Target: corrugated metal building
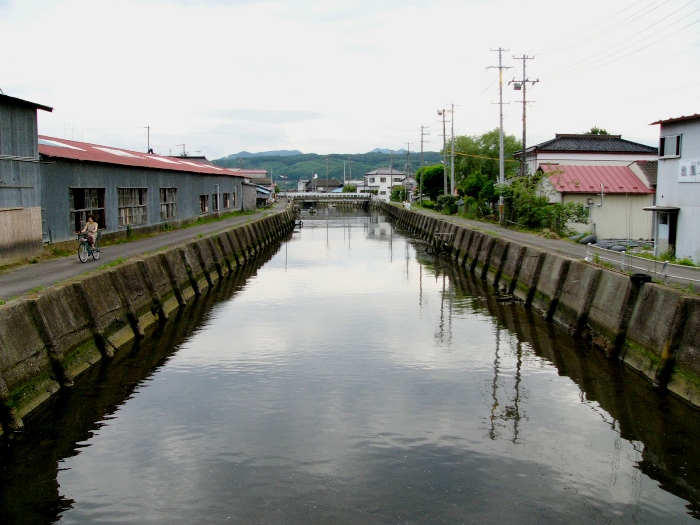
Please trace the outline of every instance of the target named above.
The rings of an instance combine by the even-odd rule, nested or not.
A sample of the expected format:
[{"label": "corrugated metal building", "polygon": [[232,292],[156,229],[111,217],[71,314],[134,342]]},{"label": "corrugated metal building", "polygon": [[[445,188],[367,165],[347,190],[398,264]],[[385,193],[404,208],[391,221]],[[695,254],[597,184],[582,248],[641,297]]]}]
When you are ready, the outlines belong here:
[{"label": "corrugated metal building", "polygon": [[240,171],[222,168],[197,159],[169,157],[43,136],[39,136],[39,150],[42,161],[42,204],[51,242],[70,240],[85,224],[88,214],[92,214],[103,233],[109,233],[179,222],[207,215],[246,209],[244,192],[249,191],[244,184],[246,177]]},{"label": "corrugated metal building", "polygon": [[9,264],[18,260],[35,256],[42,251],[42,233],[40,168],[37,135],[37,110],[52,111],[52,108],[6,95],[0,93],[0,265]]},{"label": "corrugated metal building", "polygon": [[213,165],[204,158],[170,157],[38,135],[37,110],[52,111],[51,107],[0,94],[0,266],[36,256],[41,253],[44,242],[71,241],[86,222],[88,214],[93,214],[102,233],[117,233],[139,228],[160,228],[167,223],[177,225],[205,216],[239,210],[250,210],[256,207],[256,188],[247,181],[252,177],[243,170],[227,169]]}]

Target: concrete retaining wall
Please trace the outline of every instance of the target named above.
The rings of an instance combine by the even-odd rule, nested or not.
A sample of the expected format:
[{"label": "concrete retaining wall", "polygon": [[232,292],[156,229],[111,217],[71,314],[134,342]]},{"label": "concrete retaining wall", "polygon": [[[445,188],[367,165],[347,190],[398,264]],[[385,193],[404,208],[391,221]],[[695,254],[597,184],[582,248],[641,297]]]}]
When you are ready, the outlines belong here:
[{"label": "concrete retaining wall", "polygon": [[636,284],[626,275],[552,253],[538,247],[503,241],[493,235],[461,226],[455,227],[450,221],[414,212],[390,204],[376,203],[377,207],[391,216],[402,226],[422,239],[430,241],[435,232],[455,232],[449,252],[459,265],[496,286],[493,293],[511,294],[542,314],[544,318],[569,330],[573,335],[587,339],[609,356],[620,360],[653,382],[658,388],[667,390],[700,408],[700,310],[700,298],[688,295],[676,289],[652,283]]},{"label": "concrete retaining wall", "polygon": [[152,331],[161,323],[167,323],[174,312],[221,280],[260,251],[278,241],[293,229],[294,218],[291,212],[285,211],[227,231],[196,239],[168,250],[128,261],[118,266],[93,273],[0,306],[0,420],[3,432],[18,430],[23,426],[22,418],[63,388],[71,388],[75,377],[103,359],[112,357]]}]

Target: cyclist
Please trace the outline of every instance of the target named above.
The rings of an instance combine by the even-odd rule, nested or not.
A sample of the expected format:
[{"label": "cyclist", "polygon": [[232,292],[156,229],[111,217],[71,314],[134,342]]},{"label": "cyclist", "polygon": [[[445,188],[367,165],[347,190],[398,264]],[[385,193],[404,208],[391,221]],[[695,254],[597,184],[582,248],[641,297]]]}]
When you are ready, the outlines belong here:
[{"label": "cyclist", "polygon": [[92,248],[94,248],[95,240],[97,235],[98,225],[94,220],[93,215],[88,215],[88,218],[84,228],[80,233],[86,233],[88,242]]}]

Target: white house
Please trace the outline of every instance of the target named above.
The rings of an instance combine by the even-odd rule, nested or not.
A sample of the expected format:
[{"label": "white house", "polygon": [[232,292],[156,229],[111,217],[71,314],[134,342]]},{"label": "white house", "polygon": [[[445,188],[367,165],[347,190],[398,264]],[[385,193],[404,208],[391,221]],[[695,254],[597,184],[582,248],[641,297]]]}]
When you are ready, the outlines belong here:
[{"label": "white house", "polygon": [[[627,166],[636,161],[655,161],[658,156],[657,148],[622,139],[620,135],[562,134],[556,134],[555,138],[527,148],[526,160],[527,164],[526,174],[534,174],[540,165],[546,163],[564,165],[594,165],[598,166],[609,165]],[[522,155],[522,151],[514,153],[514,157],[520,159]]]},{"label": "white house", "polygon": [[589,212],[589,224],[571,223],[566,225],[578,232],[590,232],[601,238],[610,239],[647,240],[652,238],[652,218],[643,209],[653,205],[654,190],[628,166],[604,165],[606,166],[542,164],[539,171],[545,175],[541,183],[542,190],[549,198],[550,202],[563,203],[581,203]]},{"label": "white house", "polygon": [[382,168],[366,173],[365,177],[366,185],[370,190],[375,191],[378,199],[388,202],[390,199],[393,186],[402,185],[406,177],[406,173],[402,171],[390,167],[388,168]]},{"label": "white house", "polygon": [[648,208],[655,216],[655,253],[659,255],[668,250],[674,251],[677,258],[690,258],[696,263],[700,263],[700,114],[662,120],[652,123],[660,125],[660,137],[656,205]]}]

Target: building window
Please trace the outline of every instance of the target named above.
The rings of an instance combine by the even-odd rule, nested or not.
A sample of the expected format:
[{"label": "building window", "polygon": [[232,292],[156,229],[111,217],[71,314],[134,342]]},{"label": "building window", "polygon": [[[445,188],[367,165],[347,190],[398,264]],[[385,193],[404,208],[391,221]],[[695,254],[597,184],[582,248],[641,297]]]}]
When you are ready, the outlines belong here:
[{"label": "building window", "polygon": [[224,193],[223,196],[223,208],[226,209],[230,208],[231,207],[230,198],[230,194],[228,193]]},{"label": "building window", "polygon": [[370,179],[369,177],[369,182],[371,183],[375,183],[375,179],[376,178],[372,177]]},{"label": "building window", "polygon": [[87,221],[88,215],[92,215],[99,228],[102,229],[106,228],[105,216],[104,212],[105,192],[105,188],[69,188],[69,196],[70,222],[72,231],[81,231]]},{"label": "building window", "polygon": [[670,135],[660,138],[659,156],[661,158],[676,158],[681,156],[681,135]]},{"label": "building window", "polygon": [[217,212],[219,208],[219,203],[218,194],[214,193],[213,195],[212,193],[212,210],[213,212]]},{"label": "building window", "polygon": [[209,196],[207,195],[200,195],[200,214],[208,213],[209,209]]},{"label": "building window", "polygon": [[385,183],[386,181],[386,177],[381,177],[380,179],[380,183]]},{"label": "building window", "polygon": [[147,188],[118,188],[118,204],[119,226],[125,226],[139,224],[145,224],[147,221],[147,202],[146,198],[147,192]]},{"label": "building window", "polygon": [[165,220],[177,217],[177,188],[160,188],[160,214],[161,220]]},{"label": "building window", "polygon": [[232,196],[231,207],[235,208],[237,204],[236,194],[235,192],[231,194]]}]

